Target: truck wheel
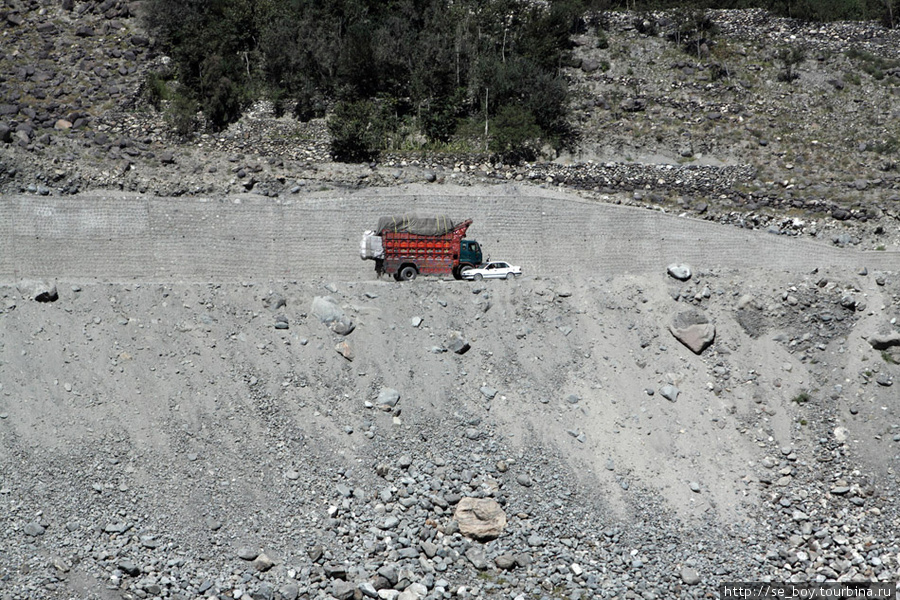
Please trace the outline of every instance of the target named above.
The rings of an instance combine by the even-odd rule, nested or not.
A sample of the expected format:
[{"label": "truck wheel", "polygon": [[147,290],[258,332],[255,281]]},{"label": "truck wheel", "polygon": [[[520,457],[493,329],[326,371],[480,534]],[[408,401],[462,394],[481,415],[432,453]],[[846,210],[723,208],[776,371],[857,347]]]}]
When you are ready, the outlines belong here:
[{"label": "truck wheel", "polygon": [[467,269],[472,268],[473,265],[466,263],[461,263],[454,271],[454,278],[458,280],[462,279],[462,273]]},{"label": "truck wheel", "polygon": [[417,275],[417,271],[415,267],[410,265],[407,265],[402,268],[399,273],[399,278],[403,281],[410,280],[414,280]]}]

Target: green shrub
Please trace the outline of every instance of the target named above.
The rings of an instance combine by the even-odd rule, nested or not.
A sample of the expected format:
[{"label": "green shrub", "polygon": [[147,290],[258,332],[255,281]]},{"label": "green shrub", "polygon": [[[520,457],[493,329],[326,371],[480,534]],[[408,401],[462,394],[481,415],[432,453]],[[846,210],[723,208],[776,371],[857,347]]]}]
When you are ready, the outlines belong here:
[{"label": "green shrub", "polygon": [[336,160],[344,162],[366,162],[376,159],[381,149],[385,132],[379,110],[375,102],[366,100],[347,102],[338,102],[328,120],[328,128],[331,138],[331,153]]},{"label": "green shrub", "polygon": [[803,62],[806,58],[807,51],[805,46],[798,44],[790,46],[784,46],[778,49],[776,53],[776,57],[782,64],[782,69],[777,76],[778,80],[789,83],[801,77],[795,70],[796,66]]},{"label": "green shrub", "polygon": [[536,156],[540,146],[541,128],[537,125],[534,115],[525,108],[517,105],[508,105],[501,108],[489,124],[489,147],[491,151],[501,157],[507,162],[517,162],[521,160],[533,160]]},{"label": "green shrub", "polygon": [[803,404],[808,402],[811,398],[811,397],[807,390],[803,390],[796,395],[792,398],[792,402],[798,404]]},{"label": "green shrub", "polygon": [[143,99],[156,109],[160,111],[163,101],[171,99],[172,95],[168,87],[166,79],[159,73],[155,71],[149,71],[146,75],[142,88],[142,94]]},{"label": "green shrub", "polygon": [[900,66],[900,61],[888,59],[857,48],[851,48],[846,52],[846,56],[858,64],[862,70],[877,80],[883,80],[885,77],[885,71]]},{"label": "green shrub", "polygon": [[196,119],[199,107],[196,101],[185,91],[179,91],[174,93],[170,102],[165,111],[165,120],[176,135],[183,137],[187,136],[193,132],[196,126]]},{"label": "green shrub", "polygon": [[598,29],[597,32],[596,47],[599,49],[609,49],[609,41],[605,31],[601,29]]}]

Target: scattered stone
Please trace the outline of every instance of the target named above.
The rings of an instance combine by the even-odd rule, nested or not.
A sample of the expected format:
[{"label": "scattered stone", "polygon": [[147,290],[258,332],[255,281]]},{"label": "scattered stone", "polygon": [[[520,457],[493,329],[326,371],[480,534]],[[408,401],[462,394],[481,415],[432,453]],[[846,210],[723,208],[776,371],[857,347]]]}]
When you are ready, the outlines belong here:
[{"label": "scattered stone", "polygon": [[240,547],[237,552],[237,556],[243,560],[248,561],[252,561],[259,556],[259,552],[252,549],[248,547]]},{"label": "scattered stone", "polygon": [[331,595],[338,600],[350,600],[353,598],[356,591],[356,586],[354,583],[345,581],[340,579],[332,580],[331,589]]},{"label": "scattered stone", "polygon": [[252,562],[252,566],[258,571],[263,572],[267,571],[272,568],[275,564],[274,560],[264,553],[260,553]]},{"label": "scattered stone", "polygon": [[459,355],[465,354],[470,349],[470,345],[461,332],[457,331],[452,331],[450,334],[446,344],[446,347],[453,352]]},{"label": "scattered stone", "polygon": [[700,583],[701,579],[699,574],[697,570],[693,568],[689,567],[683,567],[680,572],[680,576],[683,582],[688,585],[696,585]]},{"label": "scattered stone", "polygon": [[676,402],[677,398],[681,391],[675,386],[670,384],[666,384],[660,388],[660,393],[663,397],[671,402]]},{"label": "scattered stone", "polygon": [[347,360],[352,362],[355,357],[354,353],[352,349],[347,342],[339,342],[335,347],[335,351],[339,353],[343,357]]},{"label": "scattered stone", "polygon": [[37,522],[28,522],[24,527],[24,533],[29,536],[33,537],[42,536],[45,532],[45,528]]},{"label": "scattered stone", "polygon": [[117,567],[126,574],[130,576],[135,577],[139,575],[141,571],[139,567],[132,561],[127,559],[123,559],[118,562]]}]

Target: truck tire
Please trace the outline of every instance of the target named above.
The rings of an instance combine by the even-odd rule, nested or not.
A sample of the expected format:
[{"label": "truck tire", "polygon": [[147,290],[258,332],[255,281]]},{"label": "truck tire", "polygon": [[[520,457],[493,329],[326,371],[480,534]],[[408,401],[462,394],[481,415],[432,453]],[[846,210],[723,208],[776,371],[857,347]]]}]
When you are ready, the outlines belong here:
[{"label": "truck tire", "polygon": [[473,265],[466,263],[462,263],[454,269],[454,278],[461,281],[463,271],[473,267]]},{"label": "truck tire", "polygon": [[405,265],[399,272],[399,278],[401,281],[414,280],[418,274],[417,270],[414,266],[410,265]]}]

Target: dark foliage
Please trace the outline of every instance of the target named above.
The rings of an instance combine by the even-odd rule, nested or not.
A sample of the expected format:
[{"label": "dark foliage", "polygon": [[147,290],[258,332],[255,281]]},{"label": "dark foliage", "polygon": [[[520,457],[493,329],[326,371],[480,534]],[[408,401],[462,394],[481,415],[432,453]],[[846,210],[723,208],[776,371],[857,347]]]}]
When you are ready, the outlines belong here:
[{"label": "dark foliage", "polygon": [[368,100],[338,102],[328,121],[328,128],[332,138],[332,153],[335,160],[350,162],[368,162],[377,158],[384,140],[386,127],[379,108],[376,103]]},{"label": "dark foliage", "polygon": [[147,0],[147,25],[174,61],[179,84],[196,100],[208,123],[217,130],[238,118],[250,101],[264,96],[272,100],[279,112],[292,112],[302,119],[322,117],[332,105],[338,115],[333,120],[345,139],[337,144],[335,155],[349,157],[365,155],[372,142],[359,128],[370,102],[377,99],[380,112],[390,106],[390,118],[380,118],[378,130],[387,136],[399,124],[420,131],[432,142],[446,142],[458,134],[457,124],[471,118],[486,120],[490,138],[492,118],[510,106],[533,119],[540,132],[537,137],[557,143],[564,137],[566,87],[559,71],[568,58],[571,33],[585,30],[584,13],[598,3],[587,0],[553,0],[543,7],[518,0],[392,0],[388,2],[348,0]]}]

